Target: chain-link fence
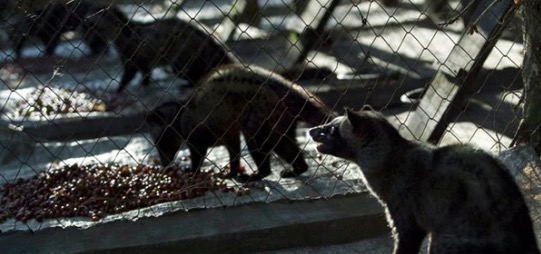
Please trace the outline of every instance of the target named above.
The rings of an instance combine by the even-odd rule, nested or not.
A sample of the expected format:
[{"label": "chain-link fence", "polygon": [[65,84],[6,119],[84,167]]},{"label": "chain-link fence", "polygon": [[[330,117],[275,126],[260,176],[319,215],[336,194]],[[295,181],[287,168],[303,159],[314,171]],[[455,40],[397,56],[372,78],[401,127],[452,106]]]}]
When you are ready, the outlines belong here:
[{"label": "chain-link fence", "polygon": [[[343,159],[318,153],[315,142],[305,133],[308,129],[344,112],[343,107],[358,109],[367,104],[380,111],[408,138],[438,144],[469,143],[495,154],[507,150],[521,118],[522,21],[516,11],[517,1],[400,0],[332,1],[195,1],[189,0],[48,1],[2,1],[0,45],[0,153],[2,192],[0,203],[0,231],[39,230],[52,227],[76,226],[85,227],[125,219],[133,220],[183,210],[237,206],[243,204],[289,200],[327,199],[348,194],[367,192],[358,166]],[[539,226],[539,168],[534,167],[519,173],[535,224]]]}]

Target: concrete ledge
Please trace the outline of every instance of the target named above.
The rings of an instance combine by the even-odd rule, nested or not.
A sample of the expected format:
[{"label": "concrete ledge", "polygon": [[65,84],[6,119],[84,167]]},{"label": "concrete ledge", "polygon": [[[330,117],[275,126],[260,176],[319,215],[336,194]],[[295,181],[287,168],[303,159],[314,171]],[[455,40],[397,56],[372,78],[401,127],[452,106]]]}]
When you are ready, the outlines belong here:
[{"label": "concrete ledge", "polygon": [[29,232],[17,232],[0,235],[0,244],[3,253],[157,253],[239,253],[295,247],[324,245],[351,242],[384,234],[389,232],[382,209],[378,202],[367,193],[362,193],[323,199],[303,201],[279,202],[267,204],[259,203],[222,209],[205,209],[186,212],[177,212],[154,218],[145,218],[135,221],[119,221],[103,224],[86,229],[70,228],[65,229],[53,228],[33,233]]}]

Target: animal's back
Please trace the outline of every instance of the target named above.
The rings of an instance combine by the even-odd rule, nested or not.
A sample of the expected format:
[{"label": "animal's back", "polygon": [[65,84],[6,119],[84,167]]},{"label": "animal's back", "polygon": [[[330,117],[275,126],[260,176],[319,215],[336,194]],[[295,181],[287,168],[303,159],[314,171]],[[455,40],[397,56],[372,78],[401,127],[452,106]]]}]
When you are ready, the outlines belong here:
[{"label": "animal's back", "polygon": [[[207,147],[225,143],[228,148],[240,147],[240,133],[244,135],[248,149],[258,168],[257,173],[250,175],[240,175],[240,181],[258,181],[271,174],[270,155],[273,151],[293,168],[286,168],[280,172],[280,177],[295,177],[307,171],[308,167],[296,141],[295,129],[301,118],[308,119],[314,119],[319,123],[326,117],[325,106],[314,104],[311,99],[317,99],[314,95],[307,96],[292,89],[293,84],[270,72],[256,67],[245,67],[241,65],[219,67],[215,69],[201,81],[189,102],[182,115],[182,130],[190,133],[186,133],[188,144],[192,146],[194,151],[200,150],[199,154],[203,154]],[[234,156],[229,160],[237,165],[231,167],[230,175],[236,176],[238,172],[238,152],[233,149],[229,153]],[[310,106],[317,109],[315,117],[309,111]]]},{"label": "animal's back", "polygon": [[[245,73],[241,71],[240,73],[222,72],[225,68],[218,68],[209,74],[198,87],[193,97],[189,102],[187,107],[194,117],[200,118],[206,125],[211,127],[216,132],[224,132],[231,126],[235,126],[240,129],[240,125],[248,125],[252,122],[262,124],[266,121],[270,121],[277,122],[285,109],[283,104],[280,99],[264,82],[251,83],[255,81],[242,78]],[[196,121],[190,121],[192,125],[197,125]],[[235,76],[235,78],[229,79],[229,75]]]},{"label": "animal's back", "polygon": [[502,163],[484,151],[465,145],[454,145],[434,149],[427,173],[423,178],[421,189],[427,194],[419,197],[421,206],[426,209],[420,213],[430,217],[422,220],[429,223],[428,228],[432,235],[432,250],[436,252],[456,248],[456,253],[488,252],[497,253],[536,253],[535,238],[528,209],[520,191],[513,178]]},{"label": "animal's back", "polygon": [[[65,4],[55,3],[51,3],[47,4],[40,9],[35,11],[35,14],[27,17],[20,21],[12,35],[13,44],[15,47],[15,54],[20,55],[22,47],[28,36],[37,36],[46,47],[46,54],[53,54],[62,34],[68,31],[73,31],[80,27],[84,20],[91,11],[99,9],[100,5],[83,1],[71,1]],[[96,41],[94,45],[90,45],[93,51],[98,51],[106,47],[105,42]],[[83,35],[86,33],[83,30]]]},{"label": "animal's back", "polygon": [[278,74],[260,67],[254,66],[244,66],[237,64],[223,65],[210,73],[205,78],[206,86],[221,92],[240,93],[246,93],[246,91],[251,91],[256,94],[272,94],[274,99],[264,98],[259,98],[262,100],[251,100],[259,103],[271,100],[271,104],[264,106],[269,107],[280,103],[289,110],[287,113],[306,122],[313,126],[324,123],[328,118],[332,118],[336,116],[334,112],[330,109],[318,97],[311,93],[301,86],[284,78]]},{"label": "animal's back", "polygon": [[238,58],[231,52],[225,44],[221,42],[208,32],[210,29],[206,28],[202,25],[194,22],[189,22],[176,18],[170,18],[166,19],[162,19],[149,23],[136,22],[140,28],[139,36],[144,36],[148,43],[148,47],[152,47],[160,53],[155,58],[164,64],[173,64],[180,69],[191,64],[198,64],[199,61],[203,61],[207,64],[196,67],[206,69],[205,75],[211,69],[221,64],[226,64],[239,62]]}]

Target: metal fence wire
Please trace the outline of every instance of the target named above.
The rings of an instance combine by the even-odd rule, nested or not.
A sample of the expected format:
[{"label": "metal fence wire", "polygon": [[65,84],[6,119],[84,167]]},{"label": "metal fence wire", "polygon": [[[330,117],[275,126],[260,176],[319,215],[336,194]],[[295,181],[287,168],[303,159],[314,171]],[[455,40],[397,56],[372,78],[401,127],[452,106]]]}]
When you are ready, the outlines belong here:
[{"label": "metal fence wire", "polygon": [[[71,225],[85,227],[125,219],[133,220],[181,210],[208,209],[282,200],[328,199],[346,194],[367,192],[359,166],[344,159],[319,153],[307,130],[343,113],[345,107],[357,110],[366,104],[383,113],[405,138],[442,146],[455,143],[472,144],[495,155],[507,150],[521,118],[522,21],[513,1],[403,0],[327,1],[213,0],[203,1],[173,0],[63,1],[6,0],[1,2],[0,53],[0,232],[34,230]],[[515,172],[536,225],[540,224],[540,169],[531,163],[525,171]]]}]

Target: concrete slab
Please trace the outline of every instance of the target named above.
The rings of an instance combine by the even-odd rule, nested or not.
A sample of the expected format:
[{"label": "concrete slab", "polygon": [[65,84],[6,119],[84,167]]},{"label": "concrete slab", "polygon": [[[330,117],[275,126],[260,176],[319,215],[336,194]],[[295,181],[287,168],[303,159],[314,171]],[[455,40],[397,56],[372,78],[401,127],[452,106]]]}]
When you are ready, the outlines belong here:
[{"label": "concrete slab", "polygon": [[0,235],[0,244],[3,253],[97,253],[101,252],[114,253],[243,253],[289,247],[312,246],[350,242],[382,235],[388,232],[382,209],[377,201],[365,193],[340,196],[336,196],[331,199],[308,200],[293,202],[256,203],[221,209],[203,209],[189,212],[179,211],[158,217],[142,219],[128,223],[121,221],[102,224],[83,230],[74,227],[63,229],[54,228],[33,232],[14,232]]}]

